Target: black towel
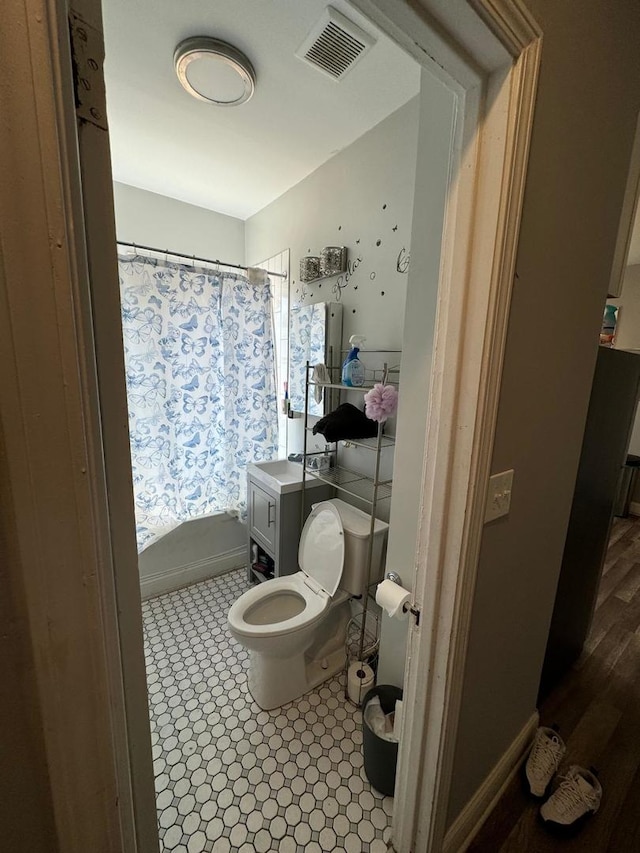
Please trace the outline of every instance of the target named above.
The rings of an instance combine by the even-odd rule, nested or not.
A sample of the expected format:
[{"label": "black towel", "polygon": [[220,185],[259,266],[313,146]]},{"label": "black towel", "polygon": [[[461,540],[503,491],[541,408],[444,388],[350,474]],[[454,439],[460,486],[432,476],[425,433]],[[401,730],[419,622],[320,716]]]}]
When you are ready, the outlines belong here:
[{"label": "black towel", "polygon": [[332,412],[320,419],[313,427],[313,434],[321,433],[329,443],[343,440],[371,438],[377,435],[378,423],[367,418],[365,414],[355,406],[349,403],[343,403]]}]

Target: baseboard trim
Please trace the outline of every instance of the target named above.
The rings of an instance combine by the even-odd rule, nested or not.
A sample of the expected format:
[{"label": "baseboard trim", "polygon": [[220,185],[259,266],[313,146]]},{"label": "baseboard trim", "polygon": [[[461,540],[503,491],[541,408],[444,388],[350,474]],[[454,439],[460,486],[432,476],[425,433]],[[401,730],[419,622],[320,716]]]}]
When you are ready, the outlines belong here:
[{"label": "baseboard trim", "polygon": [[640,516],[640,502],[636,501],[631,501],[629,507],[629,511],[630,515],[636,516]]},{"label": "baseboard trim", "polygon": [[525,757],[539,723],[539,716],[537,710],[531,717],[448,830],[443,845],[443,853],[464,853],[467,849],[519,768]]},{"label": "baseboard trim", "polygon": [[235,568],[239,568],[247,565],[247,549],[245,545],[205,559],[145,576],[140,579],[141,596],[143,600],[222,574]]}]

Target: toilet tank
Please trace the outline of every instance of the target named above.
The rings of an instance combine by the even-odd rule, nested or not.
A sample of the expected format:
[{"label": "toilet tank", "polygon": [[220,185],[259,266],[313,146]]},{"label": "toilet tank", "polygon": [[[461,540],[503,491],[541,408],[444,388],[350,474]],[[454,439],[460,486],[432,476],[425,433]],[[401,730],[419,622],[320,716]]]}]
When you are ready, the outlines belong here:
[{"label": "toilet tank", "polygon": [[[339,588],[353,595],[359,596],[364,594],[367,581],[367,563],[369,540],[371,529],[371,515],[339,499],[332,499],[331,503],[335,505],[340,515],[344,529],[345,549],[344,566]],[[383,576],[387,534],[390,525],[376,518],[375,523],[370,579],[370,583],[379,582]]]}]

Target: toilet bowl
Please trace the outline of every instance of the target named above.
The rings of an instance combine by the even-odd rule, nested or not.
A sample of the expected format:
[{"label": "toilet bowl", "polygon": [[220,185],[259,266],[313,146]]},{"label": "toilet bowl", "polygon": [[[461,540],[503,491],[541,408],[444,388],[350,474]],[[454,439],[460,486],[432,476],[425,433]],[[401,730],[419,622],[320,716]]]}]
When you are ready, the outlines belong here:
[{"label": "toilet bowl", "polygon": [[287,656],[291,642],[288,636],[295,631],[297,644],[306,642],[307,635],[312,639],[314,626],[329,606],[330,598],[325,592],[316,591],[305,583],[306,577],[301,571],[293,575],[275,578],[249,590],[233,605],[229,614],[229,624],[232,631],[247,649],[257,652],[267,648],[270,654],[276,657]]},{"label": "toilet bowl", "polygon": [[[233,637],[250,652],[248,687],[256,703],[265,710],[279,707],[302,695],[339,671],[344,666],[344,643],[350,614],[350,596],[363,594],[366,570],[365,558],[370,528],[370,516],[339,500],[316,503],[304,525],[298,549],[299,572],[263,582],[243,594],[232,606],[228,615],[228,626]],[[382,547],[388,525],[376,519],[374,537],[374,570],[372,580],[381,575]]]}]

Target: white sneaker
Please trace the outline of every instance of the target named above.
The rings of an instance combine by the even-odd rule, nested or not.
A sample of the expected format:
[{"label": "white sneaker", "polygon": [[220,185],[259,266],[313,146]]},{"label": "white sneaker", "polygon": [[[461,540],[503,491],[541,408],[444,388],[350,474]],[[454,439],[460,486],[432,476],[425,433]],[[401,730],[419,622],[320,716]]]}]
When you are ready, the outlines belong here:
[{"label": "white sneaker", "polygon": [[557,770],[561,760],[566,750],[566,745],[555,730],[547,727],[541,727],[537,730],[525,768],[525,774],[532,795],[536,797],[543,797],[553,776]]},{"label": "white sneaker", "polygon": [[563,778],[560,786],[545,803],[541,806],[540,815],[545,823],[554,825],[560,828],[565,828],[576,825],[577,822],[597,812],[602,798],[602,788],[596,776],[590,771],[573,764]]}]

